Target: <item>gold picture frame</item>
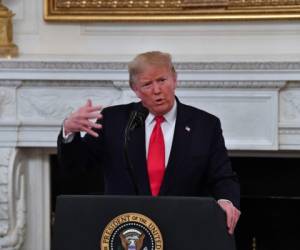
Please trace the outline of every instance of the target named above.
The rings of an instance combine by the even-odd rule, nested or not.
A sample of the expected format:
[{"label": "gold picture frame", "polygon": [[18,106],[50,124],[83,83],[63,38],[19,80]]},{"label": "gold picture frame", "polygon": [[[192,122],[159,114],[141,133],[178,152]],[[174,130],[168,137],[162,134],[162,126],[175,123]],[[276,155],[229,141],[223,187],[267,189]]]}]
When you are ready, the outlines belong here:
[{"label": "gold picture frame", "polygon": [[300,19],[300,0],[44,0],[44,19],[48,21],[126,21],[131,22],[144,21],[206,21],[229,20],[257,20],[280,19]]}]

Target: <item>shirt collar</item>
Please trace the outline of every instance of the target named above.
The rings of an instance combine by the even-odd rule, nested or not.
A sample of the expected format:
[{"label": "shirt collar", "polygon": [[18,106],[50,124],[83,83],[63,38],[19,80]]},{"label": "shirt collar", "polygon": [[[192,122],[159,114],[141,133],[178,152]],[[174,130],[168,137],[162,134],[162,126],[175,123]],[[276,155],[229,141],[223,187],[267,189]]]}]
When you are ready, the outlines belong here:
[{"label": "shirt collar", "polygon": [[[172,106],[171,110],[167,113],[162,116],[164,117],[166,122],[171,124],[173,122],[176,120],[177,108],[177,102],[175,99],[173,107]],[[145,121],[146,126],[150,125],[154,120],[155,116],[154,114],[153,116],[153,114],[149,112],[149,113]]]}]

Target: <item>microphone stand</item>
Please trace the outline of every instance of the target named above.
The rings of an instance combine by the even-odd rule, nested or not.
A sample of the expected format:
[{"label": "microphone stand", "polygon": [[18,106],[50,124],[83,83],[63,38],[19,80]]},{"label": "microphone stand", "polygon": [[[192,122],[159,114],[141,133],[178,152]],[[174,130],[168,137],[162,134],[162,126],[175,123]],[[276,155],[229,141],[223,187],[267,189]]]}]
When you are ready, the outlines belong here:
[{"label": "microphone stand", "polygon": [[129,119],[125,129],[124,142],[124,154],[126,162],[128,167],[128,171],[133,183],[135,194],[138,195],[140,194],[138,186],[138,179],[135,173],[133,165],[129,157],[128,146],[128,144],[130,140],[130,133],[134,131],[134,129],[138,128],[139,127],[143,127],[146,117],[147,116],[149,111],[144,107],[140,104],[137,104],[137,108],[130,113]]},{"label": "microphone stand", "polygon": [[128,150],[128,143],[130,139],[130,132],[131,132],[139,125],[138,122],[142,120],[141,119],[139,116],[139,112],[138,111],[134,111],[132,112],[131,112],[127,125],[125,129],[124,144],[124,153],[126,162],[128,167],[128,171],[133,183],[134,189],[136,195],[139,195],[139,191],[137,183],[137,177],[136,177],[132,163],[130,160]]}]

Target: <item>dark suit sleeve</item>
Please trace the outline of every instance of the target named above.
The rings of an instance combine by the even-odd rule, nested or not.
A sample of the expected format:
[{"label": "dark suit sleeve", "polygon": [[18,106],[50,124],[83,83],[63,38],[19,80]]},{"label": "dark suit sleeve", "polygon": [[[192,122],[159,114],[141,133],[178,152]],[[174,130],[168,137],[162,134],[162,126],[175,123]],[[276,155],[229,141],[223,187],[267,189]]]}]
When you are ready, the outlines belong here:
[{"label": "dark suit sleeve", "polygon": [[62,134],[62,130],[60,131],[57,142],[57,146],[58,160],[61,167],[68,170],[74,169],[86,171],[90,167],[95,165],[100,166],[101,164],[105,149],[104,146],[105,142],[104,141],[104,134],[102,130],[94,130],[99,134],[99,138],[95,138],[87,134],[81,139],[80,133],[76,133],[71,143],[64,143]]},{"label": "dark suit sleeve", "polygon": [[210,188],[212,193],[216,199],[227,199],[231,201],[235,206],[235,207],[240,208],[240,191],[238,179],[237,175],[233,171],[231,167],[231,163],[227,153],[222,132],[221,125],[219,119],[216,119],[215,127],[214,132],[210,148],[210,155],[208,173],[208,184]]}]

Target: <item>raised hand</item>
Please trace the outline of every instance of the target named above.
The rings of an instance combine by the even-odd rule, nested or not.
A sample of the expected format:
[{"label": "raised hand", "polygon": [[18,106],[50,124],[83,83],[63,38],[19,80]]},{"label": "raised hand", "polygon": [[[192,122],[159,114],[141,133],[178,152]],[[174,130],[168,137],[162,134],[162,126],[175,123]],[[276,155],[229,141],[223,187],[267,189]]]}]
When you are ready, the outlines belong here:
[{"label": "raised hand", "polygon": [[93,107],[92,102],[89,98],[85,105],[81,107],[76,111],[70,114],[70,116],[66,118],[63,125],[64,125],[64,130],[66,135],[70,133],[81,132],[86,132],[92,136],[97,137],[100,135],[91,129],[95,128],[98,129],[102,128],[102,125],[91,120],[97,120],[102,118],[102,115],[100,114],[101,108],[100,104]]}]

